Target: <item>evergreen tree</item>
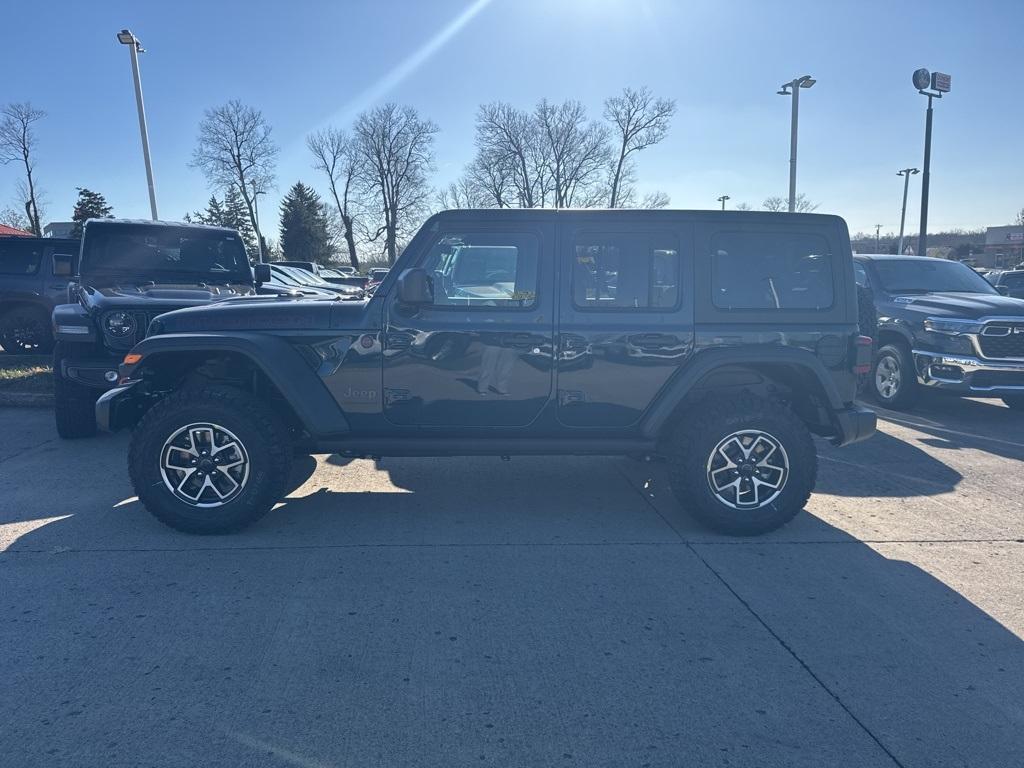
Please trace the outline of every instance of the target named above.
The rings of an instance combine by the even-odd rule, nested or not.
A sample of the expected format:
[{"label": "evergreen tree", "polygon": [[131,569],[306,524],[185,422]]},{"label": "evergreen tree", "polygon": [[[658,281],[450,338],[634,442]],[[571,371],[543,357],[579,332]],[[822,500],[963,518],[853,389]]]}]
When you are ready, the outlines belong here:
[{"label": "evergreen tree", "polygon": [[285,258],[289,260],[308,261],[326,264],[332,255],[332,248],[325,205],[318,194],[301,182],[297,182],[290,190],[282,202],[280,212],[280,244]]},{"label": "evergreen tree", "polygon": [[248,253],[252,258],[257,255],[256,239],[244,202],[233,186],[229,187],[222,201],[218,200],[215,194],[211,196],[204,211],[196,211],[184,217],[187,222],[232,228],[238,231]]},{"label": "evergreen tree", "polygon": [[91,218],[112,218],[112,208],[107,202],[102,194],[94,192],[86,188],[77,188],[78,194],[72,217],[73,225],[70,237],[75,238],[81,238],[84,222]]}]

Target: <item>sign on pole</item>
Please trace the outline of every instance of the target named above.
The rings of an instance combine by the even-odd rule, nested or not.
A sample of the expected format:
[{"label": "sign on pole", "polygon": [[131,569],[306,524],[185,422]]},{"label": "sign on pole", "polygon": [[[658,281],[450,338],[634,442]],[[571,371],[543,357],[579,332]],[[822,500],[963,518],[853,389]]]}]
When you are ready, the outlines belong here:
[{"label": "sign on pole", "polygon": [[937,72],[931,74],[931,85],[934,90],[941,93],[945,93],[951,91],[951,76],[948,74]]}]

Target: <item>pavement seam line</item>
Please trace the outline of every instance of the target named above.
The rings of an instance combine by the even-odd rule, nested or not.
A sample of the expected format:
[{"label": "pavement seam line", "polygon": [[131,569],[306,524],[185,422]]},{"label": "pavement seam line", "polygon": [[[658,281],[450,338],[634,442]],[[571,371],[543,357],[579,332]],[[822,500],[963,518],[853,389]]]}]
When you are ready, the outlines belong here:
[{"label": "pavement seam line", "polygon": [[899,768],[905,768],[903,764],[893,753],[842,700],[810,667],[795,651],[758,613],[695,548],[690,542],[686,542],[686,546],[736,599],[775,640],[836,703],[871,739],[892,761]]},{"label": "pavement seam line", "polygon": [[[668,520],[646,495],[638,490],[647,505],[680,537],[681,541],[750,614],[800,666],[870,738],[890,759],[899,768],[905,768],[897,758],[881,741],[824,682],[783,639],[723,577]],[[637,488],[620,469],[620,471],[631,487]]]}]

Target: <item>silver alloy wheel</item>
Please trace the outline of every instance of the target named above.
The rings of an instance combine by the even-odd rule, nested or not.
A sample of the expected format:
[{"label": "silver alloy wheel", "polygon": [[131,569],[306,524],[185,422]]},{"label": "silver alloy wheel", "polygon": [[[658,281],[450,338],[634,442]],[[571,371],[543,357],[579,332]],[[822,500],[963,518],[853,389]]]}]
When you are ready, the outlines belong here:
[{"label": "silver alloy wheel", "polygon": [[784,489],[789,473],[788,456],[780,441],[770,434],[760,430],[750,429],[732,433],[718,443],[707,461],[707,479],[712,492],[719,502],[734,509],[745,510],[760,509],[774,501]]},{"label": "silver alloy wheel", "polygon": [[898,361],[890,355],[886,354],[880,358],[876,367],[875,378],[876,389],[881,396],[888,400],[896,396],[901,386],[901,371]]},{"label": "silver alloy wheel", "polygon": [[244,489],[249,477],[249,458],[241,441],[231,432],[220,425],[209,423],[193,423],[180,428],[165,441],[160,456],[160,471],[164,484],[176,498],[194,507],[205,508],[219,507],[233,500]]}]

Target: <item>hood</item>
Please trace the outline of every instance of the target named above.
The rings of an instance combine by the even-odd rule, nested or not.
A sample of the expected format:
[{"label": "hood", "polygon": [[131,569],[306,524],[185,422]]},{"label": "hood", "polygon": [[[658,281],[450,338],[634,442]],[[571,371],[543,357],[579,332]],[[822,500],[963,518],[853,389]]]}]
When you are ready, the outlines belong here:
[{"label": "hood", "polygon": [[1010,317],[1024,317],[1024,300],[993,294],[931,293],[903,295],[897,294],[892,296],[892,301],[904,311],[919,313],[925,316],[972,319],[978,319],[991,316]]},{"label": "hood", "polygon": [[225,299],[254,294],[253,286],[248,284],[206,285],[175,283],[145,283],[139,284],[125,283],[125,284],[99,287],[86,284],[82,287],[88,303],[106,308],[158,309],[162,307],[173,308],[201,305]]},{"label": "hood", "polygon": [[[150,333],[184,333],[200,331],[291,330],[329,330],[332,310],[340,303],[336,297],[280,296],[266,295],[232,299],[200,306],[181,309],[163,314],[153,321]],[[353,302],[354,308],[361,311],[365,306],[365,302]]]}]

